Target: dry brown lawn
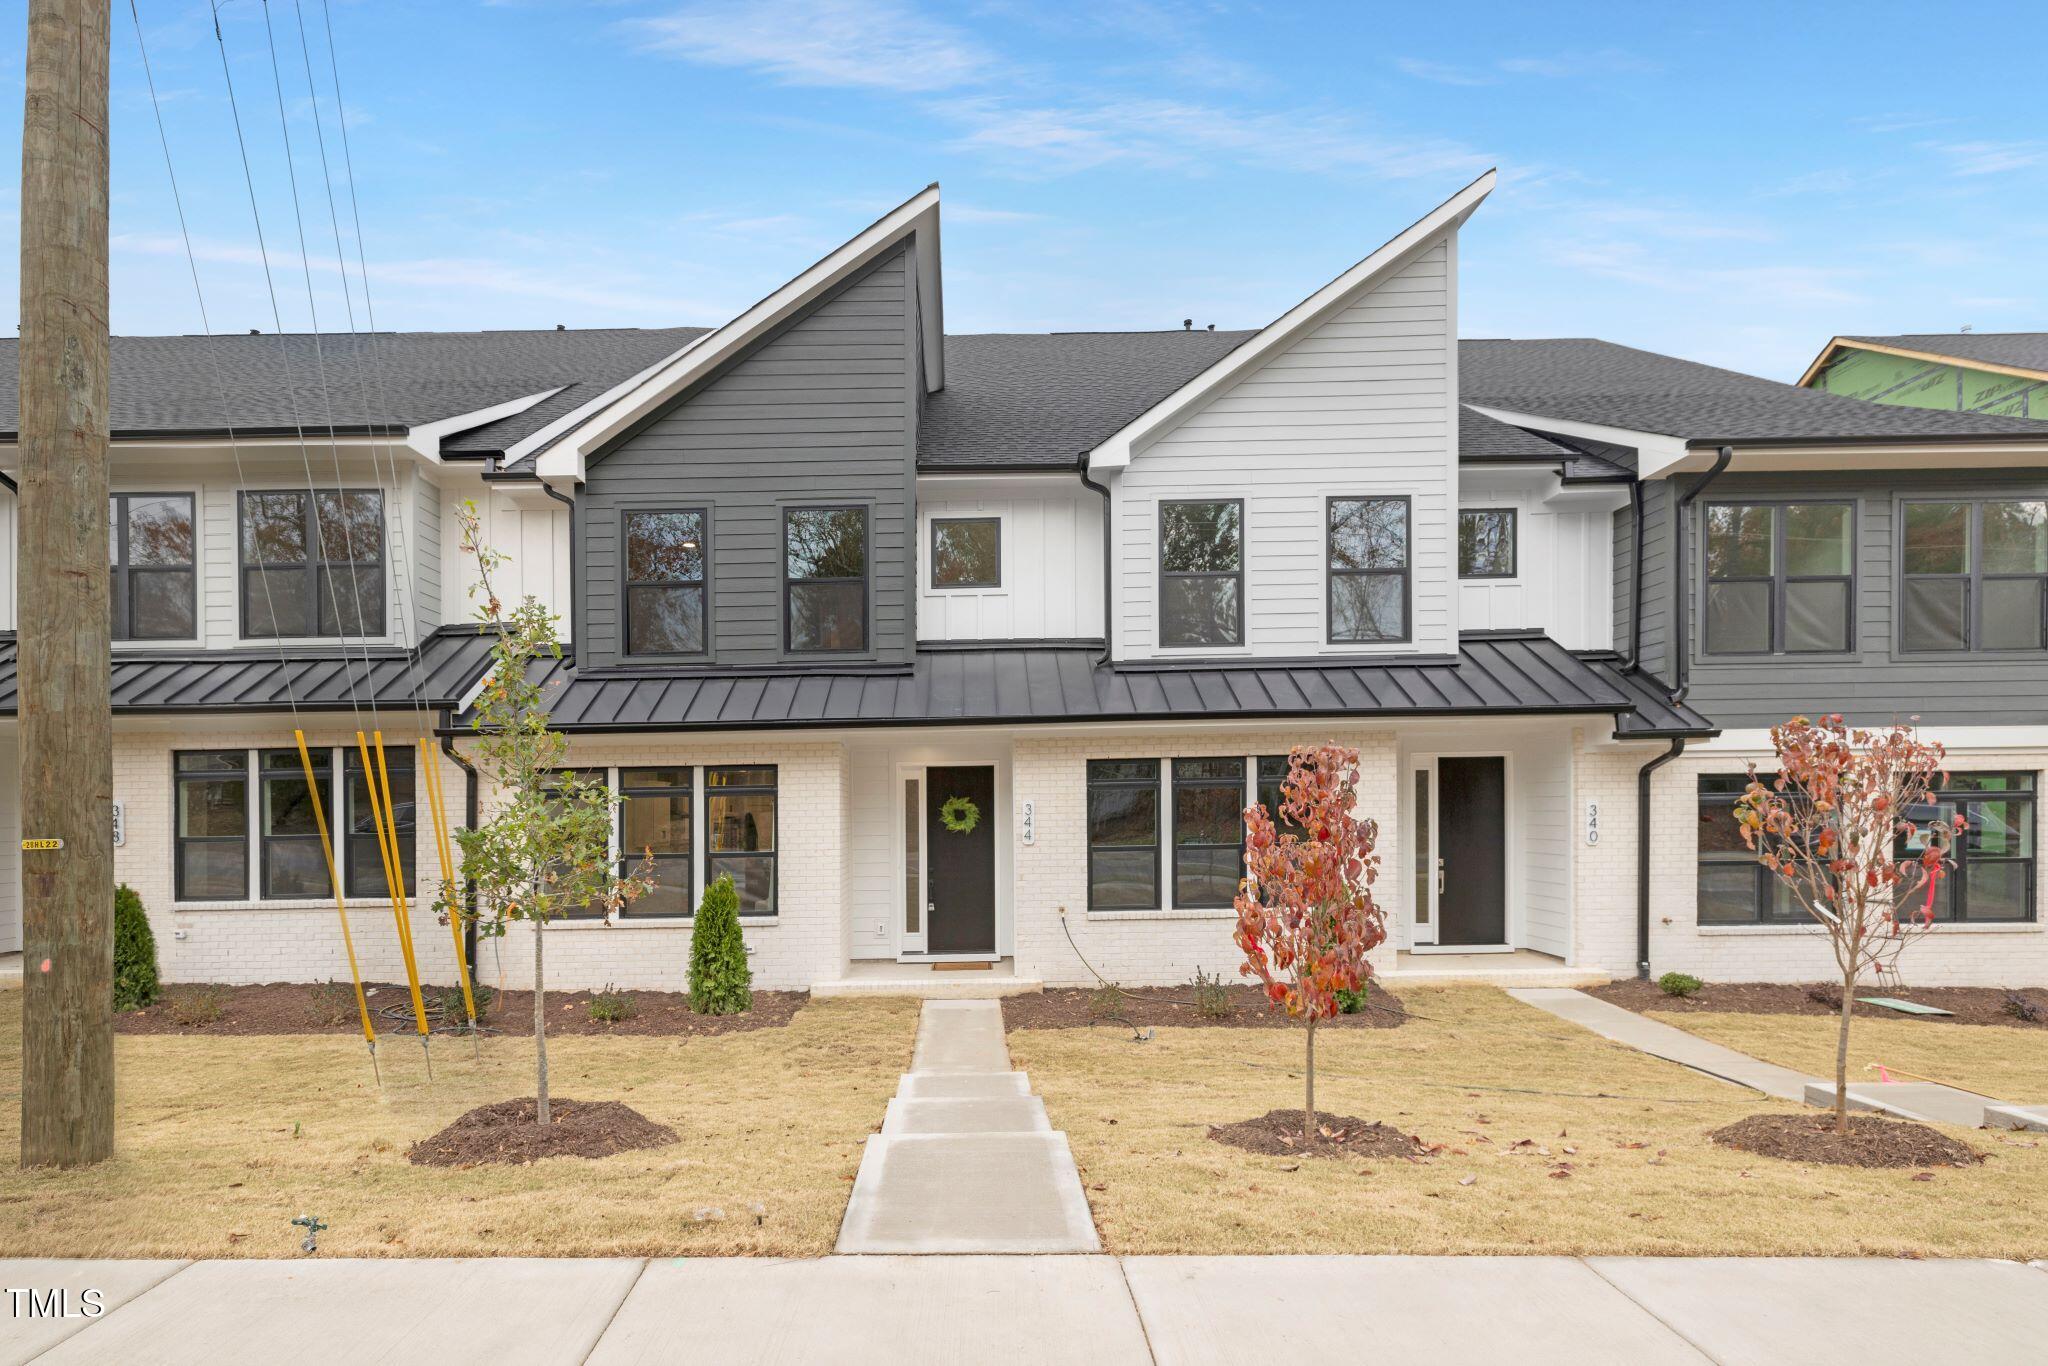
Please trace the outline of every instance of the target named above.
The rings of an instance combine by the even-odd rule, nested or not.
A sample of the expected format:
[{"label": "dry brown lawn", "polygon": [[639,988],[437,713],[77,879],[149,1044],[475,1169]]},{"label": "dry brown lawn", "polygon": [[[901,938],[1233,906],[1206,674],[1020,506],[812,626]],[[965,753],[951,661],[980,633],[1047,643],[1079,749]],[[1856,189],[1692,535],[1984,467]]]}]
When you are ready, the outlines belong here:
[{"label": "dry brown lawn", "polygon": [[[533,1092],[531,1040],[487,1039],[480,1064],[465,1041],[435,1042],[434,1083],[425,1083],[419,1045],[402,1035],[383,1045],[384,1094],[375,1090],[362,1041],[336,1037],[117,1037],[117,1157],[95,1170],[22,1172],[14,1163],[19,1141],[20,991],[0,993],[0,1247],[12,1256],[269,1257],[298,1254],[293,1217],[310,1211],[329,1223],[320,1250],[342,1256],[824,1254],[834,1242],[865,1135],[877,1129],[899,1073],[908,1066],[918,1011],[915,1001],[825,1000],[805,1006],[788,1026],[710,1038],[580,1037],[549,1040],[555,1096],[623,1101],[680,1134],[679,1144],[595,1161],[564,1156],[521,1167],[430,1168],[409,1164],[405,1149],[477,1104]],[[723,1209],[723,1220],[697,1220],[705,1208]]]},{"label": "dry brown lawn", "polygon": [[[2048,1102],[2048,1029],[1958,1024],[1920,1018],[1857,1018],[1851,1023],[1849,1073],[1852,1082],[1879,1080],[1870,1064],[1880,1064],[2002,1099],[2023,1103]],[[1763,1059],[1832,1080],[1838,1025],[1834,1018],[1718,1012],[1652,1013],[1653,1018]]]},{"label": "dry brown lawn", "polygon": [[1107,1248],[1118,1253],[1418,1253],[1962,1255],[2038,1258],[2048,1252],[2048,1149],[2035,1138],[1955,1131],[1990,1159],[1974,1169],[1875,1171],[1801,1166],[1715,1148],[1706,1135],[1746,1114],[1793,1109],[1625,1048],[1484,987],[1404,988],[1403,999],[1421,1018],[1396,1031],[1331,1031],[1318,1036],[1319,1109],[1398,1124],[1445,1149],[1424,1163],[1256,1156],[1209,1140],[1206,1128],[1301,1104],[1301,1040],[1297,1032],[1163,1027],[1142,1045],[1120,1028],[1012,1030],[1009,1048],[1071,1140]]}]

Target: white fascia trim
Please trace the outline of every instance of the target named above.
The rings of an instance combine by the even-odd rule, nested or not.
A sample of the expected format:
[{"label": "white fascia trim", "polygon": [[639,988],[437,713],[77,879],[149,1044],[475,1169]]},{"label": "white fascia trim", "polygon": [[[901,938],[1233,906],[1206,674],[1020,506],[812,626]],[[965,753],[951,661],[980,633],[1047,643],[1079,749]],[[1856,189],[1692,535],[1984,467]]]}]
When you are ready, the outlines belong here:
[{"label": "white fascia trim", "polygon": [[1490,170],[1290,310],[1094,448],[1089,455],[1089,471],[1120,469],[1129,464],[1134,447],[1178,419],[1197,403],[1262,364],[1350,296],[1362,290],[1416,248],[1463,223],[1494,188],[1498,173]]},{"label": "white fascia trim", "polygon": [[[2048,437],[2039,443],[2029,440],[2009,442],[1974,441],[1874,443],[1846,442],[1826,445],[1736,444],[1730,471],[1873,470],[1919,470],[1934,467],[1977,469],[2002,468],[2035,468],[2048,464]],[[1710,467],[1715,452],[1707,447],[1696,447],[1687,461],[1670,467],[1665,473]]]},{"label": "white fascia trim", "polygon": [[943,387],[943,341],[941,333],[939,274],[939,188],[933,183],[732,320],[697,339],[673,355],[507,451],[507,467],[532,451],[543,449],[534,468],[539,477],[583,482],[588,455],[632,426],[710,370],[807,307],[910,234],[918,238],[919,290],[926,385],[934,393]]},{"label": "white fascia trim", "polygon": [[408,429],[404,443],[428,461],[440,463],[440,443],[447,436],[481,427],[524,412],[560,392],[567,386],[555,387],[471,412],[419,424]]},{"label": "white fascia trim", "polygon": [[1467,401],[1466,406],[1483,415],[1513,426],[1633,448],[1638,452],[1638,473],[1641,478],[1650,478],[1683,460],[1690,449],[1683,438],[1636,430],[1550,417],[1539,414],[1493,407]]}]

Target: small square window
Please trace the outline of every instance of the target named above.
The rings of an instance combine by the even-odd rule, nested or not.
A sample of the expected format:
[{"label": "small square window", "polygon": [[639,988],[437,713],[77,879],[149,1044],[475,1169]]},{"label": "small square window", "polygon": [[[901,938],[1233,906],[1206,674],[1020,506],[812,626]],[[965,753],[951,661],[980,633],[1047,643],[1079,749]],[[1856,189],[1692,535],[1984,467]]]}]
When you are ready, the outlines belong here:
[{"label": "small square window", "polygon": [[933,589],[993,588],[1001,584],[1001,520],[989,518],[934,518],[931,523],[931,556],[930,581]]},{"label": "small square window", "polygon": [[1467,509],[1459,513],[1459,577],[1470,579],[1507,579],[1515,577],[1517,565],[1517,517],[1515,509]]}]

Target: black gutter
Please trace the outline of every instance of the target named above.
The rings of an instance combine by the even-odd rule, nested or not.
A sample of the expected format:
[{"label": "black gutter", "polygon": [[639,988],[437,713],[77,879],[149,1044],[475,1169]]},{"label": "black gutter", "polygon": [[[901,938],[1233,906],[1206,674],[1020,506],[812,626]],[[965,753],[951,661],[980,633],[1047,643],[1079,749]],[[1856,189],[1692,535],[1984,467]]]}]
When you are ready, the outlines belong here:
[{"label": "black gutter", "polygon": [[1704,490],[1727,469],[1734,453],[1733,446],[1723,445],[1719,449],[1713,466],[1679,498],[1676,511],[1676,549],[1673,573],[1674,587],[1674,615],[1672,627],[1674,689],[1670,700],[1674,706],[1682,703],[1689,689],[1691,638],[1688,544],[1687,536],[1691,506]]},{"label": "black gutter", "polygon": [[[537,484],[547,496],[568,508],[570,575],[570,630],[572,643],[582,639],[580,594],[578,590],[579,571],[576,508],[574,499],[561,493],[545,481],[536,479]],[[484,477],[491,477],[488,470]]]},{"label": "black gutter", "polygon": [[1097,665],[1107,666],[1111,660],[1114,648],[1114,633],[1111,619],[1112,607],[1112,535],[1111,518],[1112,502],[1110,489],[1092,480],[1088,472],[1088,452],[1083,451],[1076,457],[1075,472],[1083,486],[1101,495],[1103,502],[1102,567],[1103,578],[1104,648]]},{"label": "black gutter", "polygon": [[1632,476],[1629,488],[1633,526],[1633,549],[1630,596],[1631,608],[1630,643],[1628,653],[1618,666],[1623,673],[1633,673],[1640,668],[1643,612],[1643,560],[1645,537],[1645,514],[1641,476]]},{"label": "black gutter", "polygon": [[1656,770],[1680,756],[1687,745],[1684,737],[1672,738],[1668,751],[1648,761],[1639,769],[1637,804],[1637,978],[1647,981],[1650,971],[1650,827],[1652,776]]},{"label": "black gutter", "polygon": [[[442,752],[465,772],[465,828],[475,830],[479,821],[479,776],[473,765],[461,755],[448,731],[454,720],[452,713],[444,712],[442,728],[437,728]],[[473,880],[464,877],[465,897],[468,913],[464,929],[464,952],[470,978],[473,983],[476,975],[478,940],[476,918],[476,889]]]}]

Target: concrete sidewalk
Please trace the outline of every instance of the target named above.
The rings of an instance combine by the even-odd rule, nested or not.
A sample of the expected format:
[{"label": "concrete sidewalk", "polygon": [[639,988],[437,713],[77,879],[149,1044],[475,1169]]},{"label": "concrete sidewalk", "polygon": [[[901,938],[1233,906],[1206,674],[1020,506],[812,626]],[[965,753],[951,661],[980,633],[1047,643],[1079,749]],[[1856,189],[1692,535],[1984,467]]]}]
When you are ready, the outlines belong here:
[{"label": "concrete sidewalk", "polygon": [[1765,1062],[1577,990],[1558,988],[1509,989],[1507,995],[1583,1027],[1611,1040],[1706,1074],[1781,1099],[1804,1103],[1810,1078],[1793,1070]]},{"label": "concrete sidewalk", "polygon": [[[739,1259],[140,1261],[0,1261],[0,1363],[161,1363],[165,1366],[265,1366],[282,1361],[512,1366],[802,1362],[884,1366],[1011,1362],[1157,1366],[1261,1360],[1512,1361],[1521,1366],[1702,1362],[1861,1366],[2040,1361],[2048,1354],[2048,1262],[1626,1258],[865,1256],[798,1261]],[[27,1292],[62,1288],[71,1318],[30,1317]],[[83,1318],[80,1293],[97,1289],[104,1312]]]}]

